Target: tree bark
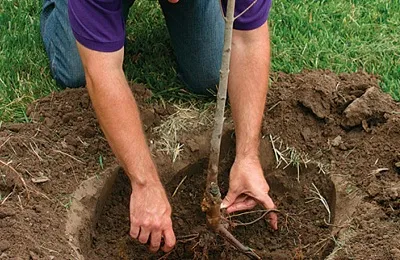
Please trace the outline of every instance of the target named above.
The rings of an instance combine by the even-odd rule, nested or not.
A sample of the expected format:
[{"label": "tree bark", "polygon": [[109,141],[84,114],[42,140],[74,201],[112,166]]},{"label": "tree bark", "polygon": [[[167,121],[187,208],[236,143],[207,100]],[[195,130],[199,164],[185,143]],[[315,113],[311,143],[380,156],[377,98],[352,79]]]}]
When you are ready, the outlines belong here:
[{"label": "tree bark", "polygon": [[225,103],[226,105],[228,83],[231,52],[232,37],[234,17],[235,0],[228,0],[225,20],[224,43],[220,75],[219,86],[217,96],[217,104],[214,119],[214,127],[212,135],[209,161],[207,173],[207,178],[206,189],[202,206],[207,215],[207,224],[214,230],[216,230],[220,221],[220,214],[221,196],[218,185],[218,168],[220,153],[220,147],[224,121]]}]

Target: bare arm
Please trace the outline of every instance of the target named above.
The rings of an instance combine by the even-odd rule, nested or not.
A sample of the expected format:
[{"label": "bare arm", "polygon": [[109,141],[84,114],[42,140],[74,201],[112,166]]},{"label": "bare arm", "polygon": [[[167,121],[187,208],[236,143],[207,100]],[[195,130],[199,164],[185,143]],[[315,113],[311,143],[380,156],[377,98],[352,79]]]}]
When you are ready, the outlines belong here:
[{"label": "bare arm", "polygon": [[134,98],[126,80],[122,67],[124,49],[115,52],[106,53],[90,50],[77,42],[79,52],[84,66],[88,91],[101,127],[113,151],[127,173],[131,181],[132,188],[130,216],[131,222],[130,235],[145,244],[151,236],[151,251],[157,251],[160,245],[161,237],[165,236],[165,251],[171,250],[175,243],[175,239],[170,218],[171,209],[150,154],[142,128],[139,112]]},{"label": "bare arm", "polygon": [[[264,25],[254,30],[248,31],[242,31],[234,30],[233,35],[232,49],[229,82],[229,94],[236,133],[236,155],[235,162],[231,170],[230,183],[230,189],[223,203],[225,207],[228,207],[228,212],[248,209],[254,207],[257,203],[261,203],[265,208],[270,209],[276,207],[268,194],[269,187],[263,175],[259,159],[259,153],[260,133],[268,86],[270,58],[270,50],[268,26],[266,22]],[[277,227],[277,218],[275,214],[271,213],[271,225],[275,230]]]},{"label": "bare arm", "polygon": [[129,88],[122,69],[123,49],[119,51],[111,53],[104,53],[90,50],[78,44],[80,53],[84,64],[88,90],[101,127],[110,145],[119,161],[127,172],[131,181],[140,185],[145,185],[146,183],[158,181],[158,176],[150,155],[144,136],[137,106],[134,98]]},{"label": "bare arm", "polygon": [[234,31],[233,35],[232,54],[230,70],[229,87],[229,97],[231,101],[233,117],[235,124],[237,143],[237,147],[236,152],[238,157],[258,156],[258,152],[260,133],[268,86],[270,55],[270,47],[267,23],[265,25],[257,29],[250,31]]}]

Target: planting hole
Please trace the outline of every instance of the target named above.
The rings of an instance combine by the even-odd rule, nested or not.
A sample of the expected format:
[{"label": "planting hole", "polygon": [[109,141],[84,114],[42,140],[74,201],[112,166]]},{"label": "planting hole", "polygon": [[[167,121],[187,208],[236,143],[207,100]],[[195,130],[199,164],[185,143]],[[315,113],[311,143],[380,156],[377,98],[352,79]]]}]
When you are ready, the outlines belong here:
[{"label": "planting hole", "polygon": [[[312,259],[322,259],[330,253],[334,245],[332,240],[330,223],[334,223],[335,211],[335,191],[334,186],[329,177],[322,172],[316,163],[299,163],[299,168],[294,165],[276,167],[273,151],[269,142],[263,139],[261,158],[266,177],[271,188],[270,195],[280,211],[279,216],[279,231],[273,231],[269,226],[267,217],[261,219],[252,224],[248,224],[262,215],[262,207],[257,207],[246,214],[238,216],[236,212],[227,217],[228,222],[236,224],[243,223],[231,228],[234,235],[246,245],[256,250],[263,259],[299,259],[303,258]],[[203,159],[187,167],[178,173],[174,177],[166,186],[166,190],[169,197],[173,210],[172,216],[175,233],[178,241],[175,249],[164,259],[201,259],[206,253],[210,259],[247,259],[223,240],[208,230],[205,223],[205,215],[201,210],[200,206],[203,196],[206,175],[204,171],[207,166],[207,159]],[[83,253],[87,259],[160,259],[164,254],[160,252],[155,255],[148,252],[146,245],[142,245],[129,237],[129,209],[130,187],[128,179],[120,169],[111,194],[106,202],[92,233],[91,247]],[[229,170],[234,158],[234,144],[231,143],[223,149],[219,182],[223,197],[228,192]]]}]

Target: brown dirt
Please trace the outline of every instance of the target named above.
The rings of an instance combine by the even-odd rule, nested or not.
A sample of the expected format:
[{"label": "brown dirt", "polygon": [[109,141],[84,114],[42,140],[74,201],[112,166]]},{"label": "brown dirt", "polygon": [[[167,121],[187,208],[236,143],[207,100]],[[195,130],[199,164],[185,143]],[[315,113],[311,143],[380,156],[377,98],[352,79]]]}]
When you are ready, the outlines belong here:
[{"label": "brown dirt", "polygon": [[[334,187],[328,176],[318,174],[317,165],[309,164],[307,169],[303,168],[299,184],[297,180],[297,170],[293,167],[282,168],[276,169],[271,163],[266,169],[268,181],[271,186],[272,194],[278,207],[282,212],[281,216],[282,226],[278,232],[272,232],[265,218],[252,225],[234,227],[235,223],[249,223],[263,214],[258,212],[237,218],[233,217],[227,219],[232,225],[233,234],[247,245],[257,250],[258,254],[264,259],[291,259],[296,255],[302,255],[313,258],[319,259],[329,254],[331,227],[324,222],[329,220],[327,211],[319,201],[310,201],[314,195],[310,192],[312,182],[320,188],[320,192],[330,203],[334,204]],[[205,219],[200,207],[205,185],[205,177],[204,170],[207,166],[207,159],[203,159],[187,167],[176,175],[166,186],[173,209],[173,221],[178,241],[176,248],[167,259],[201,259],[206,254],[211,259],[247,259],[235,251],[220,238],[215,239],[214,235],[208,231],[205,225]],[[127,234],[129,229],[129,217],[128,213],[130,186],[127,177],[121,172],[114,187],[113,192],[106,205],[93,235],[93,248],[86,255],[88,259],[120,258],[125,259],[159,259],[163,254],[153,255],[149,254],[146,247],[130,239]],[[225,136],[223,154],[227,155],[221,160],[221,174],[219,182],[221,187],[221,192],[224,196],[228,190],[229,170],[234,158],[234,140],[229,131]],[[263,148],[264,158],[270,161],[274,160],[273,153],[270,145],[264,139]],[[177,194],[172,197],[178,186]],[[182,186],[178,184],[184,179]]]},{"label": "brown dirt", "polygon": [[[330,259],[400,259],[399,233],[400,197],[400,179],[400,107],[387,95],[381,92],[374,77],[363,73],[336,75],[327,71],[312,71],[294,75],[275,74],[268,98],[268,106],[262,132],[264,136],[262,158],[266,175],[271,187],[271,193],[280,210],[280,231],[271,232],[264,220],[245,227],[237,226],[232,230],[244,243],[256,249],[266,259],[323,258],[333,250]],[[76,259],[77,254],[71,246],[65,233],[65,225],[73,193],[83,180],[103,177],[106,172],[116,167],[116,162],[98,126],[85,90],[68,90],[37,101],[27,110],[32,122],[25,124],[2,124],[0,131],[0,160],[8,165],[0,164],[0,259]],[[180,158],[172,165],[169,155],[152,150],[170,196],[184,176],[188,175],[171,202],[173,208],[174,227],[180,242],[168,259],[201,258],[203,251],[208,251],[210,258],[241,258],[238,254],[218,238],[210,244],[210,233],[204,230],[204,217],[199,208],[204,185],[202,159],[207,157],[209,133],[208,129],[194,129],[181,135],[180,143],[184,145]],[[126,206],[129,192],[126,178],[121,173],[91,235],[90,246],[82,249],[87,259],[144,259],[149,257],[144,247],[130,240],[127,235],[128,223]],[[144,87],[134,86],[134,92],[139,104],[149,140],[156,140],[157,136],[150,132],[174,111],[171,106],[146,102],[151,95]],[[288,145],[313,161],[300,169],[300,183],[297,182],[297,170],[292,167],[276,169],[274,156],[269,141],[270,135],[283,141],[282,150]],[[222,166],[221,187],[224,193],[227,189],[227,174],[232,161],[234,144],[231,135],[227,135]],[[326,225],[327,212],[319,201],[305,203],[311,196],[311,183],[315,184],[328,201],[335,216],[334,225]],[[245,223],[259,216],[255,213],[239,219]],[[190,234],[200,234],[191,240],[181,237]],[[335,184],[336,196],[334,196],[330,177]],[[189,168],[179,170],[189,164]],[[231,124],[228,119],[228,131]]]}]

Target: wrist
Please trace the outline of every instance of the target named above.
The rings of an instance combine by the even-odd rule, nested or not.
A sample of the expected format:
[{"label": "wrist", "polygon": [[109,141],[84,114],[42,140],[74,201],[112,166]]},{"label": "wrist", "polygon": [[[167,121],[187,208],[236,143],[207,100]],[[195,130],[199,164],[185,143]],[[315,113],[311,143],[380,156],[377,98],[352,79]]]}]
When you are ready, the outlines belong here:
[{"label": "wrist", "polygon": [[235,160],[241,161],[244,160],[244,161],[251,160],[258,160],[259,158],[259,143],[257,140],[255,143],[254,141],[251,145],[241,146],[237,146]]},{"label": "wrist", "polygon": [[236,154],[234,163],[239,164],[256,164],[260,163],[259,155],[258,152],[252,152],[250,153],[242,153]]},{"label": "wrist", "polygon": [[236,153],[235,160],[236,161],[240,162],[241,161],[250,161],[259,160],[259,155],[257,150],[257,152],[253,151],[255,152],[238,153]]},{"label": "wrist", "polygon": [[135,163],[126,167],[126,173],[130,180],[131,184],[131,186],[141,187],[145,187],[150,185],[161,184],[161,182],[158,175],[157,169],[152,160],[151,159],[146,161],[142,161],[139,163]]},{"label": "wrist", "polygon": [[243,129],[238,129],[238,132],[236,136],[236,158],[240,160],[250,160],[259,159],[259,155],[260,135],[249,131],[244,132]]},{"label": "wrist", "polygon": [[158,186],[156,185],[162,186],[160,179],[157,177],[149,176],[145,176],[142,178],[138,178],[132,177],[134,178],[128,177],[130,178],[131,186],[132,188],[136,188],[141,187],[139,188],[144,188],[152,186]]}]

